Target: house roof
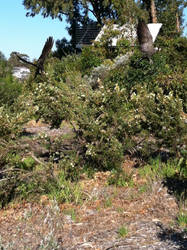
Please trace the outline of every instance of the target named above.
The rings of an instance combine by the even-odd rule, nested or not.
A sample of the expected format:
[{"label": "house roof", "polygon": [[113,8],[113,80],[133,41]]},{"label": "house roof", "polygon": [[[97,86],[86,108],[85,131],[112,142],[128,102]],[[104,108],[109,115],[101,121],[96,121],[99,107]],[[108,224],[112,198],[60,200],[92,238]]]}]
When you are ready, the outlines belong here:
[{"label": "house roof", "polygon": [[[101,37],[102,37],[106,30],[108,30],[108,26],[106,25],[105,24],[102,28],[97,22],[93,22],[93,23],[88,24],[80,28],[78,27],[76,30],[76,47],[81,49],[83,45],[89,45],[93,44],[93,41],[100,41]],[[122,38],[125,38],[134,43],[137,37],[137,33],[135,25],[134,25],[127,23],[121,26],[114,23],[111,27],[112,29],[120,32],[120,34],[114,37],[111,37],[111,46],[117,46],[117,41]],[[159,24],[149,24],[147,25],[150,32],[153,38],[153,42],[154,42],[162,25],[163,24],[157,23]]]},{"label": "house roof", "polygon": [[[106,29],[107,31],[108,27],[109,26],[105,25],[102,27],[96,22],[93,23],[91,23],[80,28],[81,27],[77,27],[76,32],[76,46],[77,48],[81,48],[84,45],[89,45],[93,44],[93,41],[99,41],[103,35]],[[111,46],[116,46],[117,44],[117,42],[120,38],[125,37],[130,40],[134,40],[136,37],[136,31],[134,26],[126,24],[126,25],[121,26],[114,24],[111,29],[120,31],[120,35],[119,35],[115,37],[111,38],[112,42]]]},{"label": "house roof", "polygon": [[99,23],[93,22],[95,23],[91,23],[80,28],[77,28],[76,31],[76,47],[78,48],[83,46],[81,45],[91,45],[99,33],[101,29],[101,27],[97,24]]},{"label": "house roof", "polygon": [[[129,24],[125,24],[122,26],[115,24],[114,24],[110,27],[115,31],[119,31],[120,34],[115,36],[116,37],[111,37],[111,46],[117,46],[117,41],[122,38],[125,38],[129,40],[130,41],[134,41],[136,38],[136,29],[134,25]],[[104,25],[95,40],[96,41],[100,41],[105,32],[110,28],[106,25]]]}]

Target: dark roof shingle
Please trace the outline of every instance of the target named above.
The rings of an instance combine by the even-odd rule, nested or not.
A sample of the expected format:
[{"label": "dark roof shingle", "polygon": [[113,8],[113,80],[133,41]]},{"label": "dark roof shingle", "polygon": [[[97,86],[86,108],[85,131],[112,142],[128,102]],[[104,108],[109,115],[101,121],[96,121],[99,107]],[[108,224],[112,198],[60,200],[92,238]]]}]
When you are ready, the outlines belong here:
[{"label": "dark roof shingle", "polygon": [[92,44],[92,43],[95,39],[99,33],[101,29],[101,26],[98,25],[98,23],[91,23],[87,25],[80,28],[78,28],[77,27],[75,36],[76,38],[76,45],[88,45]]}]

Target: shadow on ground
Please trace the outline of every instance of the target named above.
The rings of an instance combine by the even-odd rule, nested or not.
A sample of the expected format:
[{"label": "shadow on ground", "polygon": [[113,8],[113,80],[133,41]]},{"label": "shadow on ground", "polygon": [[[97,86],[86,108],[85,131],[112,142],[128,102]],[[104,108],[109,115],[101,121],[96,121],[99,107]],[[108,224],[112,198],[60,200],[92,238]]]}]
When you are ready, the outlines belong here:
[{"label": "shadow on ground", "polygon": [[175,245],[176,247],[176,249],[185,250],[187,249],[187,232],[183,230],[184,231],[177,231],[177,230],[164,227],[162,224],[158,224],[157,226],[159,226],[161,230],[158,234],[158,238],[162,241],[168,241]]},{"label": "shadow on ground", "polygon": [[182,178],[177,174],[174,176],[165,178],[165,180],[163,182],[164,186],[166,186],[168,190],[169,193],[175,196],[178,202],[182,202],[185,206],[185,203],[187,199],[187,178]]}]

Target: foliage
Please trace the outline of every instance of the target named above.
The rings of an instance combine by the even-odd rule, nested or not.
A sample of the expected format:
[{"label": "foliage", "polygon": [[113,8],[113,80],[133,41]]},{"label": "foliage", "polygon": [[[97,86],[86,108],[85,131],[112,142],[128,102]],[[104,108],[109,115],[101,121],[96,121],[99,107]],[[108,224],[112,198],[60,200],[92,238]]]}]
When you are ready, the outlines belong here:
[{"label": "foliage", "polygon": [[130,115],[130,106],[125,102],[123,90],[118,89],[117,85],[115,90],[109,87],[101,84],[98,89],[94,92],[90,90],[89,92],[82,93],[81,99],[82,103],[82,109],[80,110],[77,109],[78,116],[76,117],[76,121],[79,129],[79,133],[78,135],[81,141],[82,151],[85,152],[84,159],[86,163],[100,169],[111,169],[119,166],[123,158],[123,153],[126,148],[123,143],[128,141],[128,137],[131,129],[127,122],[128,118]]},{"label": "foliage", "polygon": [[19,82],[13,78],[13,77],[9,72],[4,78],[0,78],[0,106],[5,105],[7,105],[9,108],[14,103],[22,92],[22,89],[23,85]]},{"label": "foliage", "polygon": [[[34,16],[41,13],[44,18],[50,16],[53,18],[59,18],[61,21],[65,16],[67,21],[70,25],[68,28],[71,39],[70,43],[73,49],[75,49],[75,44],[76,28],[89,23],[96,20],[99,24],[103,25],[106,20],[113,20],[118,23],[126,23],[130,21],[130,23],[136,23],[137,18],[141,16],[144,17],[150,15],[151,10],[151,4],[155,4],[158,18],[158,22],[164,23],[163,24],[162,32],[165,37],[178,37],[182,33],[178,30],[181,29],[182,31],[183,19],[183,12],[186,5],[186,0],[156,0],[152,1],[148,0],[138,0],[140,1],[132,0],[99,0],[95,1],[89,0],[73,0],[67,1],[57,0],[50,2],[41,0],[36,2],[35,0],[24,0],[23,4],[28,11],[26,16]],[[67,43],[62,39],[62,47],[69,50],[69,46],[63,46]]]},{"label": "foliage", "polygon": [[179,69],[183,71],[185,71],[187,67],[187,44],[187,38],[185,37],[179,37],[175,39],[165,39],[162,37],[161,36],[158,40],[158,46],[162,48],[163,52],[163,55],[164,53],[167,60],[167,63],[174,69]]},{"label": "foliage", "polygon": [[113,170],[111,173],[111,174],[108,179],[108,184],[110,185],[114,185],[118,186],[123,187],[133,186],[133,179],[132,181],[133,172],[129,173],[126,173],[125,170],[124,170],[120,168],[121,169]]},{"label": "foliage", "polygon": [[141,126],[142,130],[144,129],[148,131],[152,136],[156,138],[161,139],[160,146],[168,148],[172,148],[176,152],[178,148],[184,145],[186,130],[186,128],[181,116],[183,110],[182,107],[182,103],[180,99],[173,96],[173,91],[169,92],[168,95],[164,95],[163,90],[158,88],[154,92],[150,93],[147,91],[144,92],[143,87],[140,87],[138,95],[133,94],[133,98],[135,101],[135,107],[137,111],[137,115],[136,116]]},{"label": "foliage", "polygon": [[168,38],[168,37],[172,38],[179,37],[181,34],[183,27],[184,20],[183,17],[184,8],[187,6],[187,4],[185,0],[172,0],[174,1],[166,0],[155,0],[155,3],[157,8],[158,18],[159,22],[163,23],[163,26],[161,32],[164,36]]},{"label": "foliage", "polygon": [[[22,200],[23,199],[33,198],[38,199],[38,194],[42,194],[46,192],[47,188],[47,183],[51,178],[49,169],[45,170],[45,176],[44,174],[44,170],[36,170],[37,165],[34,161],[27,163],[32,159],[22,161],[22,156],[19,154],[15,154],[13,151],[7,155],[6,159],[6,163],[2,171],[2,179],[0,184],[1,186],[0,196],[1,198],[1,205],[2,207],[14,199]],[[35,171],[32,170],[35,168]]]},{"label": "foliage", "polygon": [[4,155],[4,161],[1,160],[2,165],[1,166],[0,177],[1,175],[0,190],[0,206],[4,206],[12,200],[25,200],[23,199],[37,200],[40,196],[44,194],[55,200],[60,203],[65,202],[73,202],[77,203],[81,201],[82,197],[81,187],[75,183],[71,182],[69,178],[69,173],[68,168],[64,169],[60,167],[58,171],[54,176],[54,165],[50,164],[39,165],[35,157],[29,156],[25,158],[18,147],[13,144],[9,150],[8,154]]},{"label": "foliage", "polygon": [[125,225],[121,226],[118,230],[118,233],[120,237],[124,237],[123,238],[127,236],[128,232],[128,230],[126,226]]},{"label": "foliage", "polygon": [[3,107],[0,107],[0,130],[1,138],[5,138],[8,139],[10,137],[14,137],[15,135],[15,134],[19,133],[20,129],[20,127],[18,121],[21,118],[22,114],[17,115],[17,117],[14,116],[10,111]]},{"label": "foliage", "polygon": [[93,68],[98,66],[102,63],[105,58],[104,50],[93,46],[84,47],[81,54],[72,54],[62,58],[61,61],[56,62],[54,71],[55,76],[59,77],[60,74],[62,79],[66,80],[67,76],[67,75],[74,74],[74,72],[80,72],[81,75],[89,74],[89,73]]},{"label": "foliage", "polygon": [[187,215],[184,211],[184,213],[180,213],[177,218],[177,223],[178,221],[179,226],[185,228],[187,231]]},{"label": "foliage", "polygon": [[[68,17],[70,22],[71,22],[73,18],[76,14],[77,20],[78,22],[82,21],[83,24],[88,17],[88,12],[92,12],[92,13],[99,23],[102,23],[102,19],[106,17],[107,18],[116,16],[115,10],[112,9],[113,0],[112,2],[111,0],[93,1],[80,0],[62,1],[56,0],[51,3],[49,3],[45,1],[40,1],[36,2],[32,0],[24,0],[23,4],[29,12],[28,11],[27,15],[34,16],[40,13],[45,17],[51,16],[53,18],[59,18],[61,21],[64,15]],[[90,10],[90,5],[92,9],[92,11],[90,11]]]},{"label": "foliage", "polygon": [[75,183],[73,183],[69,180],[67,180],[64,171],[60,171],[62,172],[59,172],[55,182],[54,184],[50,183],[49,184],[48,183],[50,192],[49,197],[56,200],[57,202],[62,203],[66,202],[68,203],[72,202],[77,204],[81,202],[82,196],[82,194],[81,189],[79,185]]},{"label": "foliage", "polygon": [[132,50],[132,48],[131,44],[133,41],[133,39],[132,38],[126,39],[128,38],[122,38],[118,39],[117,44],[117,46],[113,46],[112,44],[112,40],[115,39],[120,36],[120,35],[123,31],[126,32],[126,28],[129,30],[134,29],[134,26],[128,26],[128,25],[123,29],[119,31],[119,30],[113,28],[114,22],[110,21],[106,22],[106,28],[102,30],[104,31],[99,41],[94,42],[95,47],[102,52],[103,56],[108,59],[115,59],[118,55],[122,54],[126,54],[127,52]]},{"label": "foliage", "polygon": [[[144,57],[135,49],[133,53],[126,40],[120,41],[127,47],[122,51],[117,49],[111,52],[107,49],[107,39],[101,42],[106,43],[106,47],[97,45],[83,49],[82,54],[74,54],[66,56],[62,60],[55,58],[50,58],[46,67],[46,74],[36,79],[29,79],[21,84],[13,79],[5,69],[2,75],[0,89],[1,101],[0,114],[0,198],[2,207],[14,199],[33,199],[42,194],[46,195],[60,202],[82,202],[82,192],[77,183],[83,170],[93,172],[99,170],[103,171],[111,170],[111,175],[108,181],[109,184],[121,186],[133,186],[132,174],[127,174],[120,169],[125,155],[134,156],[148,164],[150,158],[166,152],[164,164],[156,161],[144,167],[142,171],[145,176],[148,172],[151,179],[157,176],[171,181],[172,177],[184,182],[186,178],[186,150],[185,146],[186,138],[186,80],[185,57],[186,39],[182,38],[168,40],[168,48],[165,40],[159,42],[164,48],[152,57],[152,61]],[[41,119],[52,127],[61,128],[63,120],[67,123],[72,132],[70,138],[62,136],[57,140],[48,138],[48,144],[43,145],[48,147],[49,157],[46,162],[37,158],[32,151],[30,155],[22,144],[21,134],[23,130],[23,125],[32,118]],[[168,160],[169,156],[177,159],[174,161]],[[41,138],[36,138],[42,144]],[[174,56],[177,63],[173,63]]]},{"label": "foliage", "polygon": [[61,86],[65,88],[61,89],[63,88],[58,88],[54,86],[48,81],[49,82],[40,83],[36,89],[35,90],[34,94],[38,95],[37,96],[35,100],[35,103],[37,111],[35,116],[37,117],[35,118],[43,118],[46,122],[50,121],[52,127],[59,127],[62,121],[65,120],[69,120],[71,114],[68,110],[68,104],[66,100],[67,96],[65,95],[65,91],[67,87],[64,84]]},{"label": "foliage", "polygon": [[83,74],[90,72],[91,69],[100,65],[102,62],[104,58],[103,53],[102,55],[103,50],[90,46],[91,47],[87,47],[83,48],[80,58],[80,63],[81,67],[80,69]]},{"label": "foliage", "polygon": [[28,64],[24,62],[22,62],[21,59],[20,61],[16,55],[17,54],[22,58],[26,60],[26,61],[30,61],[29,56],[26,54],[22,54],[18,52],[13,51],[10,55],[9,60],[8,58],[8,63],[12,68],[17,67],[28,67]]},{"label": "foliage", "polygon": [[136,153],[146,158],[161,147],[167,148],[176,154],[179,153],[184,144],[186,131],[185,121],[183,117],[185,110],[186,89],[185,84],[185,74],[180,73],[179,68],[177,73],[172,71],[172,66],[166,62],[168,59],[164,52],[156,54],[153,58],[153,63],[150,64],[149,60],[141,58],[139,54],[134,53],[129,64],[120,65],[117,67],[112,67],[108,74],[104,79],[100,78],[99,72],[93,79],[96,82],[94,91],[87,83],[87,78],[82,78],[81,74],[87,73],[92,79],[92,67],[97,65],[96,57],[92,55],[85,64],[85,60],[88,54],[92,54],[93,49],[87,47],[81,56],[68,56],[62,63],[58,62],[54,67],[58,66],[58,70],[52,70],[48,81],[41,84],[35,93],[35,102],[38,106],[39,116],[43,118],[54,126],[58,127],[64,119],[70,121],[74,121],[76,125],[75,131],[80,148],[80,161],[84,165],[89,165],[101,169],[110,169],[115,168],[120,165],[125,152]]},{"label": "foliage", "polygon": [[8,63],[4,55],[0,52],[0,79],[5,77],[9,75],[11,72],[11,67]]},{"label": "foliage", "polygon": [[[187,199],[186,190],[187,178],[187,174],[186,170],[187,162],[186,153],[185,156],[180,158],[181,159],[169,159],[169,160],[165,158],[165,162],[163,162],[163,160],[160,154],[160,158],[152,159],[150,160],[149,164],[145,166],[139,170],[139,174],[145,178],[145,177],[152,181],[152,180],[156,180],[160,179],[163,180],[163,184],[167,187],[169,193],[175,195],[176,199],[179,203],[180,207],[182,203],[185,206]],[[167,153],[168,152],[162,152],[166,157]]]},{"label": "foliage", "polygon": [[74,51],[72,46],[70,42],[66,40],[68,39],[64,38],[60,40],[58,40],[57,39],[56,44],[57,50],[53,53],[53,57],[54,56],[60,59],[63,57],[67,56],[68,54],[72,54]]}]

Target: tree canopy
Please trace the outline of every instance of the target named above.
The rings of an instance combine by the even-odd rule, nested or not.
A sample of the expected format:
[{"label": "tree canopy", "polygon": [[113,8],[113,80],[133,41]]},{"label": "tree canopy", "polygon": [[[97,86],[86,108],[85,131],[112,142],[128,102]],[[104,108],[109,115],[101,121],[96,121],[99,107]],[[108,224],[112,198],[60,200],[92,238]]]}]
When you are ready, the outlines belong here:
[{"label": "tree canopy", "polygon": [[131,13],[135,12],[136,4],[134,0],[128,0],[124,1],[120,0],[70,0],[59,0],[49,1],[45,0],[45,1],[41,0],[37,1],[33,0],[23,0],[23,4],[28,11],[26,16],[34,16],[39,13],[46,17],[58,18],[62,21],[65,16],[69,20],[71,20],[76,12],[77,22],[83,23],[86,20],[93,19],[97,19],[98,23],[102,24],[104,20],[109,18],[112,19],[116,19],[123,14],[127,17]]},{"label": "tree canopy", "polygon": [[[41,14],[44,18],[48,17],[55,18],[59,18],[61,21],[66,20],[69,25],[68,30],[71,37],[70,46],[75,47],[75,34],[76,28],[85,25],[90,22],[97,21],[101,26],[108,20],[113,20],[114,22],[127,23],[125,22],[137,23],[137,18],[142,17],[148,22],[159,22],[163,23],[162,30],[162,34],[167,37],[172,37],[179,36],[183,28],[183,11],[185,6],[187,6],[186,0],[116,0],[48,0],[24,0],[23,4],[27,10],[27,16],[33,17],[38,14]],[[65,44],[65,50],[69,49],[69,45],[62,39],[61,44]],[[60,44],[60,40],[59,39],[58,48]]]}]

